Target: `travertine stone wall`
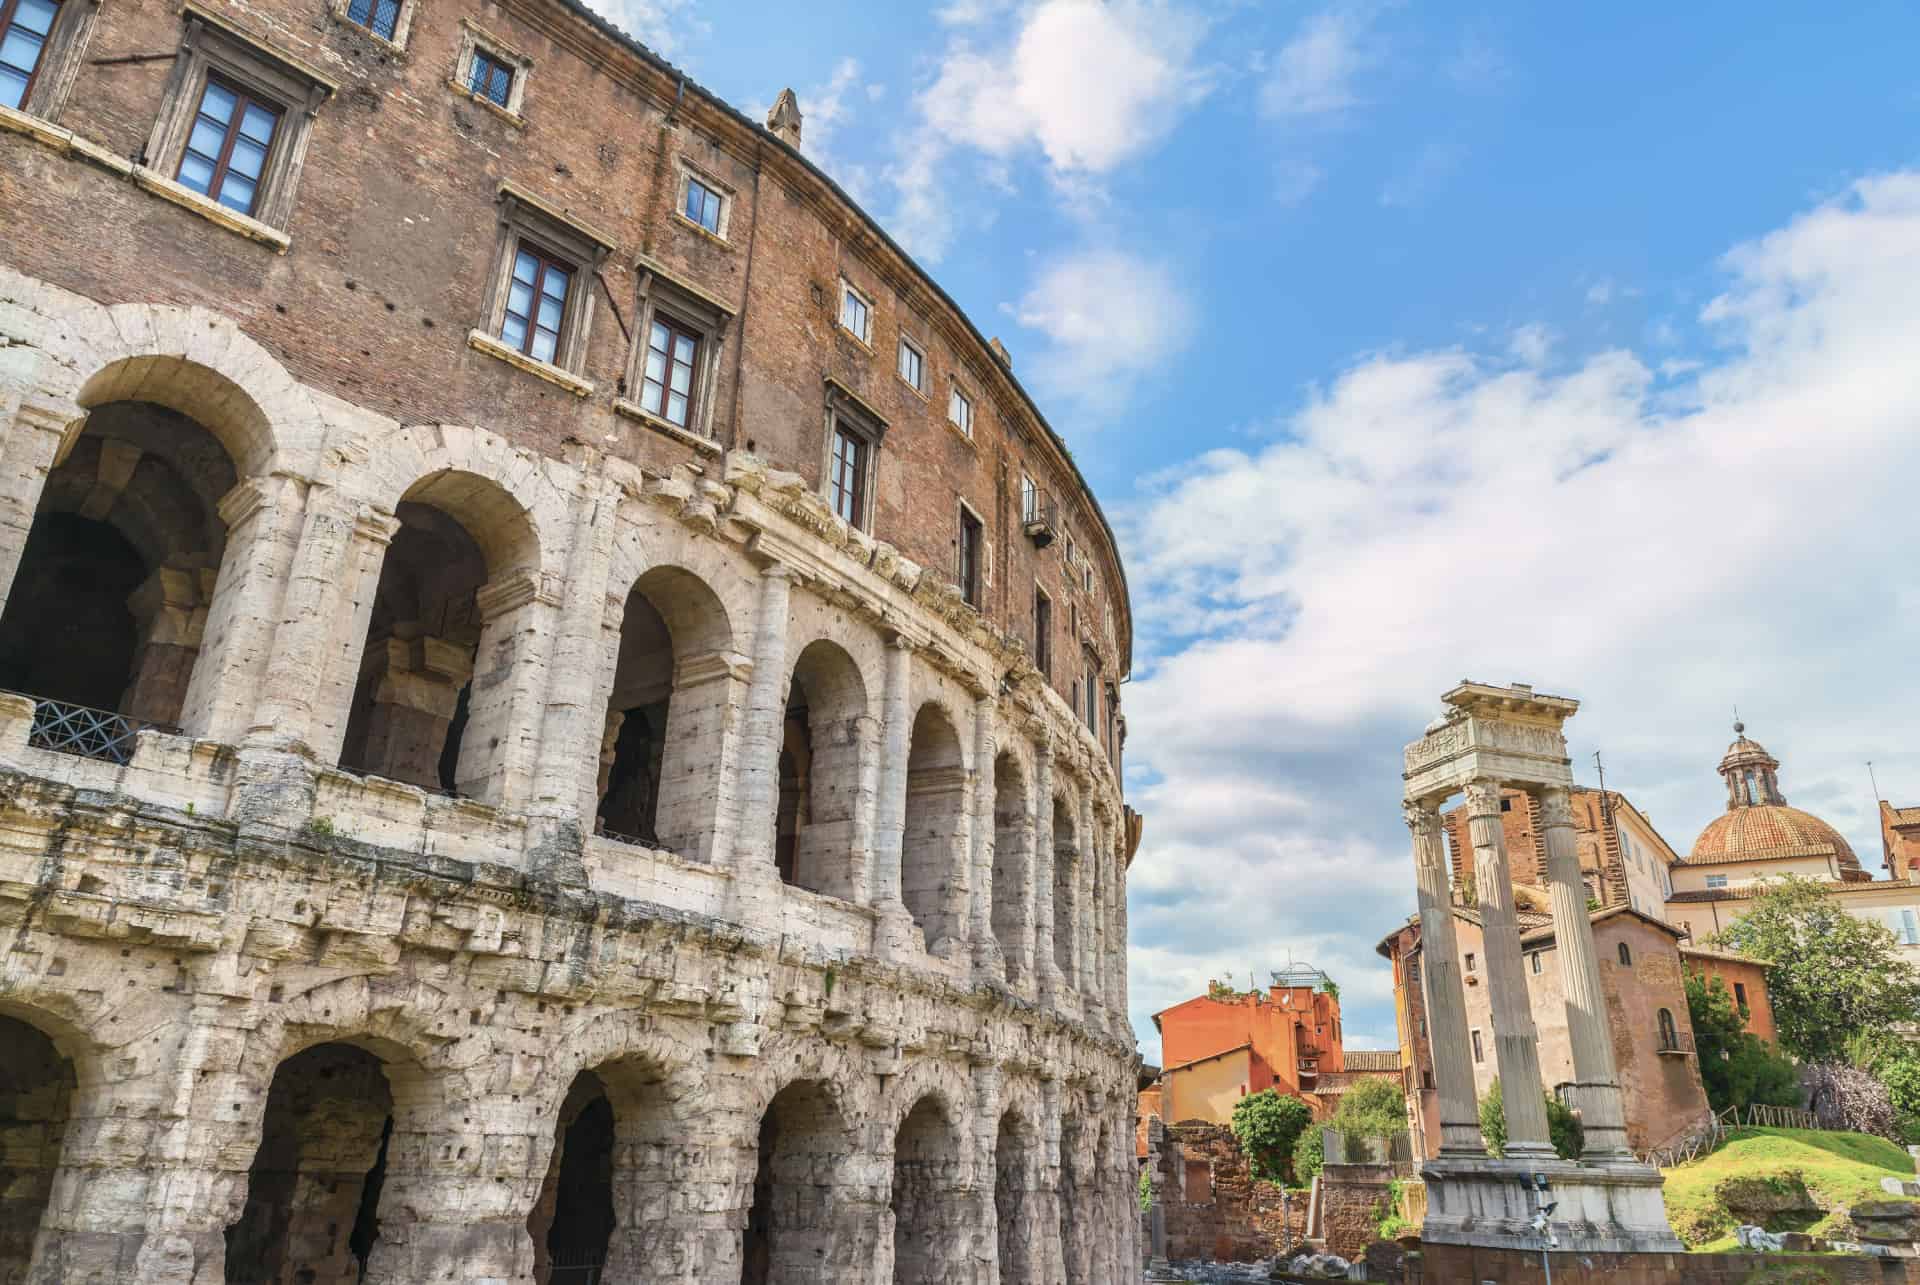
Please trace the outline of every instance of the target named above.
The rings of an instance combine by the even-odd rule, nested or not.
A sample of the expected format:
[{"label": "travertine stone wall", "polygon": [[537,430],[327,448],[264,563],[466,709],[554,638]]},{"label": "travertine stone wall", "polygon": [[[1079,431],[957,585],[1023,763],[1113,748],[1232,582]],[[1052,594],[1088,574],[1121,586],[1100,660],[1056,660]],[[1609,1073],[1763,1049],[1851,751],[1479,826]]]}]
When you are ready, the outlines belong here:
[{"label": "travertine stone wall", "polygon": [[[1135,1056],[1124,1018],[1125,815],[1114,763],[1011,638],[964,605],[946,581],[830,518],[814,489],[743,451],[657,473],[573,445],[541,456],[473,425],[401,424],[303,385],[220,313],[141,304],[106,307],[0,269],[0,592],[9,588],[47,477],[87,434],[91,408],[131,402],[170,407],[213,436],[239,478],[216,505],[225,543],[175,732],[141,730],[124,762],[46,749],[33,695],[0,695],[0,1019],[32,1027],[52,1050],[10,1040],[0,1070],[0,1126],[37,1160],[0,1203],[0,1281],[217,1285],[223,1281],[542,1282],[576,1250],[606,1263],[610,1280],[1039,1283],[1119,1280],[1137,1259],[1130,1138]],[[487,577],[472,597],[472,675],[452,794],[341,767],[385,562],[416,503],[455,521],[477,545]],[[666,703],[654,842],[597,834],[604,746],[621,689]],[[807,696],[819,833],[797,836],[810,886],[783,881],[776,863],[783,726],[796,685]],[[592,1112],[612,1118],[612,1146],[580,1152],[572,1129]],[[628,643],[657,617],[669,650]]]}]

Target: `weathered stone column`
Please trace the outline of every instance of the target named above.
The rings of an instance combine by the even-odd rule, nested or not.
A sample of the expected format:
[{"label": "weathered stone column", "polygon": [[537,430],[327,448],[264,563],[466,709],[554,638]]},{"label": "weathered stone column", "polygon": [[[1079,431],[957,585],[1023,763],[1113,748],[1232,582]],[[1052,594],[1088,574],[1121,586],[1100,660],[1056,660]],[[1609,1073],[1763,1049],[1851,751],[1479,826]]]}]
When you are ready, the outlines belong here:
[{"label": "weathered stone column", "polygon": [[1029,866],[1033,880],[1030,901],[1033,911],[1034,933],[1034,970],[1041,1002],[1050,1005],[1057,1004],[1065,981],[1055,959],[1054,936],[1054,839],[1052,785],[1052,748],[1050,735],[1043,729],[1035,738],[1035,785],[1033,794],[1034,824],[1033,858]]},{"label": "weathered stone column", "polygon": [[977,692],[973,710],[975,786],[972,803],[972,896],[970,915],[973,966],[977,976],[1001,980],[1005,977],[1004,956],[993,930],[992,909],[994,894],[996,751],[994,730],[995,700],[990,691]]},{"label": "weathered stone column", "polygon": [[753,670],[749,683],[737,765],[739,821],[736,837],[735,870],[742,875],[776,877],[774,866],[779,794],[779,757],[784,734],[787,683],[786,668],[791,568],[775,560],[762,568],[752,652]]},{"label": "weathered stone column", "polygon": [[249,741],[284,748],[310,744],[318,697],[325,691],[323,680],[328,646],[338,630],[344,591],[350,587],[343,573],[350,549],[354,525],[332,489],[315,485],[309,492],[302,527],[271,641],[262,687],[247,734]]},{"label": "weathered stone column", "polygon": [[392,512],[364,503],[351,516],[346,553],[338,570],[341,580],[338,608],[339,616],[310,707],[309,743],[318,762],[329,765],[339,762],[357,688],[362,650],[368,635],[385,556],[402,523]]},{"label": "weathered stone column", "polygon": [[1080,992],[1083,1010],[1089,1022],[1098,1025],[1100,1003],[1097,962],[1098,941],[1096,932],[1097,912],[1095,869],[1098,844],[1091,799],[1092,781],[1090,777],[1081,792],[1078,824],[1076,831],[1075,923],[1077,931],[1077,988]]},{"label": "weathered stone column", "polygon": [[1486,1151],[1480,1130],[1456,934],[1452,912],[1450,875],[1437,808],[1410,800],[1403,804],[1403,816],[1412,834],[1417,878],[1422,967],[1441,1123],[1441,1154],[1445,1156],[1484,1156]]},{"label": "weathered stone column", "polygon": [[888,644],[882,706],[882,743],[874,825],[874,905],[901,905],[901,868],[904,837],[907,770],[912,718],[909,695],[912,642],[897,633]]},{"label": "weathered stone column", "polygon": [[1569,791],[1563,787],[1545,787],[1540,798],[1556,946],[1560,958],[1567,1020],[1576,1082],[1573,1088],[1584,1135],[1583,1156],[1598,1163],[1633,1161],[1625,1130],[1623,1104],[1588,909],[1586,888],[1579,865]]},{"label": "weathered stone column", "polygon": [[1469,822],[1474,852],[1474,872],[1481,908],[1488,989],[1507,1128],[1506,1156],[1513,1158],[1552,1158],[1538,1056],[1538,1042],[1524,975],[1510,869],[1501,819],[1501,789],[1497,783],[1479,780],[1466,788]]},{"label": "weathered stone column", "polygon": [[603,605],[615,526],[615,504],[605,503],[590,482],[572,498],[573,520],[566,560],[567,589],[556,613],[556,633],[549,657],[531,805],[591,833],[593,816],[576,814],[593,747],[605,731],[604,702],[598,700],[602,653]]},{"label": "weathered stone column", "polygon": [[0,438],[0,613],[3,613],[49,472],[53,467],[64,427],[55,417],[21,404],[4,386],[0,386],[0,420],[6,421],[6,431]]},{"label": "weathered stone column", "polygon": [[994,1282],[999,1268],[998,1235],[998,1211],[996,1207],[997,1158],[1003,1075],[998,1065],[983,1061],[970,1067],[972,1084],[971,1145],[972,1160],[969,1210],[963,1242],[968,1259],[958,1277],[969,1282]]}]

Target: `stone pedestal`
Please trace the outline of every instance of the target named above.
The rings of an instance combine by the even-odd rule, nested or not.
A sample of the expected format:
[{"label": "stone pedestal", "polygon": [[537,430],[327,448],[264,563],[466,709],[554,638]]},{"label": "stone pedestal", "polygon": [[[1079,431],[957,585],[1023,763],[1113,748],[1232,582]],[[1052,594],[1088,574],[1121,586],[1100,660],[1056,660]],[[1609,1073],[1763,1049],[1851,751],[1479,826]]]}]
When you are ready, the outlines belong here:
[{"label": "stone pedestal", "polygon": [[[1559,1160],[1530,1161],[1487,1158],[1475,1159],[1436,1159],[1421,1167],[1429,1204],[1420,1235],[1425,1243],[1536,1249],[1545,1248],[1545,1239],[1533,1224],[1537,1211],[1550,1202],[1554,1207],[1548,1218],[1558,1250],[1593,1253],[1659,1253],[1685,1250],[1668,1225],[1659,1170],[1640,1164],[1600,1167]],[[1544,1193],[1536,1187],[1539,1178],[1546,1180]]]}]

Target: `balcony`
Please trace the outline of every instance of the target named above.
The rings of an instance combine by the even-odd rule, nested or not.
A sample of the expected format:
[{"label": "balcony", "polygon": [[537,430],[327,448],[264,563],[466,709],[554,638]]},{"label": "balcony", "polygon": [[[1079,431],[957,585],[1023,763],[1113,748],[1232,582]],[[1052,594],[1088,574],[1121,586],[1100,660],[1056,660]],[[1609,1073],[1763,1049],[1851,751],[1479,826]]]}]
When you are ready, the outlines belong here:
[{"label": "balcony", "polygon": [[1038,487],[1023,491],[1022,502],[1024,531],[1037,548],[1045,548],[1057,538],[1059,527],[1058,504],[1056,499],[1044,489]]},{"label": "balcony", "polygon": [[41,698],[27,697],[35,702],[27,743],[30,748],[108,762],[124,767],[131,762],[137,743],[137,733],[144,730],[177,734],[177,728],[133,719],[117,713]]},{"label": "balcony", "polygon": [[1664,1030],[1660,1032],[1657,1051],[1661,1056],[1678,1057],[1695,1057],[1695,1042],[1691,1032],[1683,1033],[1671,1030]]}]

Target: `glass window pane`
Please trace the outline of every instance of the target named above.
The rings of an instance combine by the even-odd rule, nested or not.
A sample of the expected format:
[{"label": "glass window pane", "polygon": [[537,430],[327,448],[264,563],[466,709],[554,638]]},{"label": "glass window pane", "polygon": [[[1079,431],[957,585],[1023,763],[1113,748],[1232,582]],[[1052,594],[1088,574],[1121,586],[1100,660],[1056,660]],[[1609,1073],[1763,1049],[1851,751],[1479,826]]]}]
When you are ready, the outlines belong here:
[{"label": "glass window pane", "polygon": [[0,103],[11,108],[18,108],[24,100],[27,84],[27,75],[0,65]]},{"label": "glass window pane", "polygon": [[664,382],[666,375],[666,361],[665,354],[657,350],[649,349],[645,366],[645,378],[652,382],[659,383]]},{"label": "glass window pane", "polygon": [[44,43],[41,37],[16,26],[7,31],[4,41],[0,41],[0,63],[18,73],[23,82],[35,69]]},{"label": "glass window pane", "polygon": [[561,301],[565,301],[570,277],[568,273],[549,266],[542,283],[542,291],[548,298]]},{"label": "glass window pane", "polygon": [[681,394],[686,394],[690,392],[691,367],[676,363],[673,368],[671,385],[675,392]]},{"label": "glass window pane", "polygon": [[670,396],[668,409],[666,417],[674,424],[682,426],[686,423],[688,400],[685,396],[675,392]]},{"label": "glass window pane", "polygon": [[531,286],[516,279],[510,287],[507,309],[509,313],[523,318],[530,315],[532,303]]},{"label": "glass window pane", "polygon": [[58,5],[47,0],[21,0],[13,22],[28,32],[44,37],[50,33]]},{"label": "glass window pane", "polygon": [[649,334],[649,348],[663,353],[669,348],[670,334],[666,326],[656,320],[651,326]]},{"label": "glass window pane", "polygon": [[539,303],[538,324],[547,329],[558,332],[562,320],[562,308],[558,302],[549,298],[542,298]]},{"label": "glass window pane", "polygon": [[532,355],[538,360],[552,363],[557,347],[557,333],[542,329],[535,332],[532,348]]},{"label": "glass window pane", "polygon": [[675,359],[679,362],[691,364],[694,358],[695,344],[693,340],[685,336],[677,336],[675,344]]},{"label": "glass window pane", "polygon": [[184,186],[203,194],[208,193],[214,169],[214,163],[209,159],[190,150],[183,158],[178,180]]},{"label": "glass window pane", "polygon": [[252,180],[242,175],[230,171],[223,180],[219,197],[220,203],[241,213],[251,214],[255,196],[256,186]]},{"label": "glass window pane", "polygon": [[255,180],[259,178],[267,153],[263,147],[249,139],[236,137],[229,159],[229,172]]},{"label": "glass window pane", "polygon": [[211,161],[218,157],[225,140],[225,128],[203,117],[196,119],[188,141],[188,148],[203,155]]},{"label": "glass window pane", "polygon": [[526,345],[527,325],[525,318],[510,313],[504,318],[501,337],[504,342],[516,349],[524,350]]},{"label": "glass window pane", "polygon": [[649,378],[643,381],[643,390],[641,404],[646,409],[658,413],[662,404],[664,385],[656,379]]},{"label": "glass window pane", "polygon": [[209,80],[206,85],[200,109],[201,114],[224,126],[231,122],[237,99],[235,94],[217,82]]},{"label": "glass window pane", "polygon": [[511,83],[511,73],[503,66],[496,65],[491,70],[491,82],[488,94],[498,105],[504,106],[509,102]]},{"label": "glass window pane", "polygon": [[249,104],[243,113],[239,132],[243,136],[263,146],[271,143],[278,118],[274,113],[255,104]]},{"label": "glass window pane", "polygon": [[372,0],[351,0],[348,10],[348,17],[350,21],[361,25],[369,25],[372,8]]},{"label": "glass window pane", "polygon": [[399,8],[398,0],[379,0],[372,27],[376,33],[387,39],[392,39],[396,31]]},{"label": "glass window pane", "polygon": [[539,264],[536,258],[526,250],[520,250],[516,256],[513,276],[516,280],[531,286],[537,277]]}]

